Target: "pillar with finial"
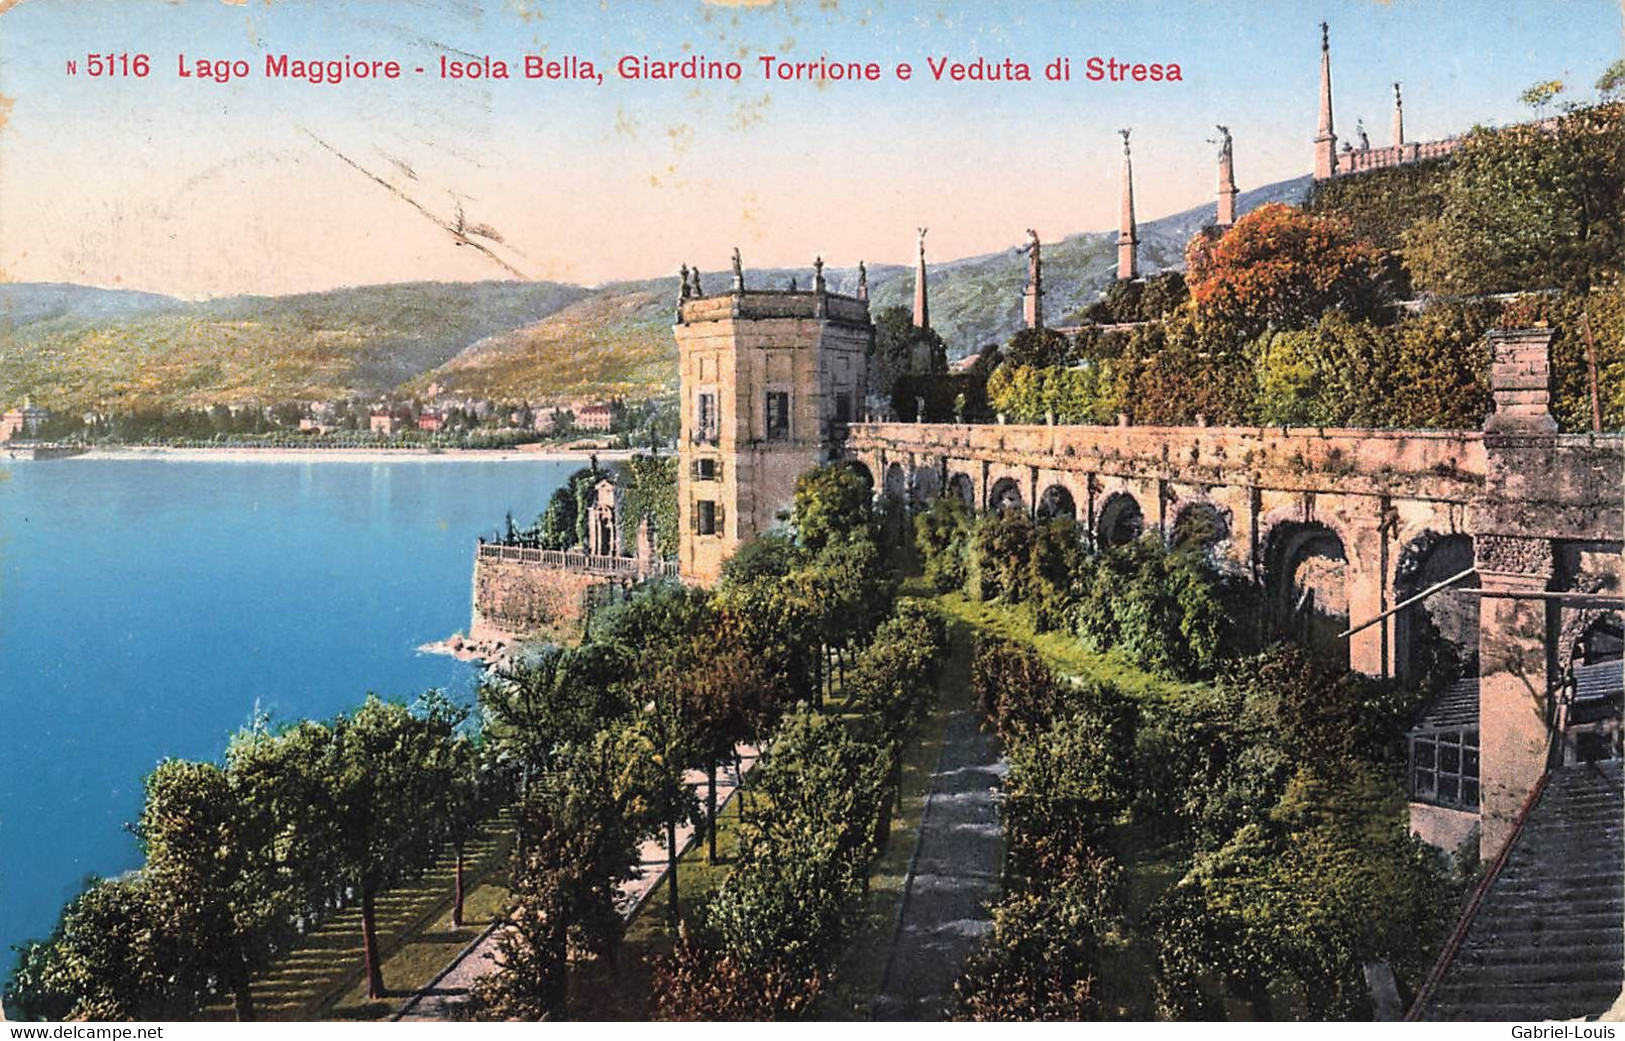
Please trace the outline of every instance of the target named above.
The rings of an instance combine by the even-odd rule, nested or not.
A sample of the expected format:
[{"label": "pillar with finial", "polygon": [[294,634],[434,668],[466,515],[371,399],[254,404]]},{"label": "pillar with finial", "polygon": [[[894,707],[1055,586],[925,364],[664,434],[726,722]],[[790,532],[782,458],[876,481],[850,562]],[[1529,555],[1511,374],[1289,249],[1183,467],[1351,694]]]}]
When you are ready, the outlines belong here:
[{"label": "pillar with finial", "polygon": [[1337,173],[1337,140],[1334,129],[1332,110],[1331,75],[1329,52],[1329,26],[1324,20],[1321,24],[1322,42],[1318,132],[1314,140],[1315,148],[1315,176],[1317,180],[1330,178]]},{"label": "pillar with finial", "polygon": [[1120,224],[1118,247],[1118,267],[1117,276],[1119,280],[1131,280],[1138,277],[1137,258],[1137,229],[1134,210],[1132,166],[1130,150],[1130,129],[1119,130],[1123,142],[1122,188]]},{"label": "pillar with finial", "polygon": [[1398,148],[1404,145],[1403,106],[1400,83],[1395,81],[1392,85],[1394,97],[1394,107],[1392,123],[1392,143],[1394,147]]},{"label": "pillar with finial", "polygon": [[691,294],[694,299],[702,298],[704,294],[700,279],[700,268],[696,265],[691,268],[693,281]]},{"label": "pillar with finial", "polygon": [[745,288],[741,254],[738,247],[734,247],[732,253],[732,262],[733,274],[732,293],[743,293]]},{"label": "pillar with finial", "polygon": [[691,295],[691,288],[689,282],[689,269],[685,262],[680,268],[680,290],[679,297],[680,301],[689,299]]},{"label": "pillar with finial", "polygon": [[860,260],[858,266],[857,299],[867,302],[869,299],[869,291],[865,261]]},{"label": "pillar with finial", "polygon": [[1029,329],[1043,329],[1042,300],[1043,291],[1042,286],[1041,247],[1039,235],[1034,229],[1027,229],[1030,240],[1026,250],[1028,254],[1028,279],[1023,294],[1023,311],[1025,327]]},{"label": "pillar with finial", "polygon": [[1216,125],[1219,135],[1217,217],[1216,223],[1219,228],[1227,228],[1235,224],[1238,191],[1234,177],[1232,139],[1229,128],[1224,125]]},{"label": "pillar with finial", "polygon": [[928,229],[923,226],[918,229],[918,254],[913,314],[913,325],[917,328],[930,328],[928,307],[927,280],[924,241]]},{"label": "pillar with finial", "polygon": [[814,311],[815,317],[823,317],[827,316],[828,307],[826,281],[824,274],[824,264],[821,255],[817,255],[813,264],[814,272],[813,286],[814,298]]}]

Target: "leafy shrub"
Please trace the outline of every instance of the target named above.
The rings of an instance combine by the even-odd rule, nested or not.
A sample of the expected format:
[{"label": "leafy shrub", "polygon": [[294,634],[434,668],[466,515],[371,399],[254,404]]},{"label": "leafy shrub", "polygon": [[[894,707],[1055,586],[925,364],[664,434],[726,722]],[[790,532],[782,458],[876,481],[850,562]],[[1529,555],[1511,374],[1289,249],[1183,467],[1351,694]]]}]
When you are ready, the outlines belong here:
[{"label": "leafy shrub", "polygon": [[1625,104],[1614,102],[1574,110],[1550,122],[1475,129],[1453,155],[1442,189],[1442,207],[1437,217],[1418,219],[1402,234],[1404,259],[1420,287],[1439,293],[1476,294],[1554,287],[1581,291],[1620,273],[1625,224]]},{"label": "leafy shrub", "polygon": [[1381,770],[1357,765],[1332,781],[1306,765],[1298,771],[1267,820],[1242,827],[1221,849],[1199,856],[1183,879],[1160,898],[1150,914],[1158,945],[1158,1005],[1164,1018],[1219,1018],[1226,996],[1249,1002],[1258,1018],[1275,1018],[1289,1009],[1274,1007],[1283,1000],[1305,1019],[1360,1019],[1370,1016],[1363,966],[1370,960],[1387,959],[1403,982],[1415,986],[1430,962],[1430,953],[1453,919],[1458,895],[1433,854],[1404,829],[1402,796]]},{"label": "leafy shrub", "polygon": [[1356,239],[1347,223],[1339,218],[1316,215],[1279,203],[1265,205],[1246,214],[1221,236],[1198,235],[1187,247],[1187,276],[1192,302],[1200,319],[1253,336],[1267,329],[1302,329],[1313,325],[1327,312],[1337,308],[1355,318],[1369,315],[1381,296],[1378,253],[1373,246]]},{"label": "leafy shrub", "polygon": [[1088,855],[1075,858],[1065,875],[1041,890],[1011,893],[992,908],[992,929],[968,961],[955,986],[948,1018],[973,1021],[1085,1021],[1118,1018],[1124,1009],[1103,986],[1102,968],[1120,957],[1126,945],[1126,928],[1118,909],[1118,871],[1111,861]]},{"label": "leafy shrub", "polygon": [[637,546],[638,528],[645,517],[650,517],[654,530],[657,554],[663,559],[672,560],[677,557],[678,537],[678,515],[676,489],[678,457],[636,454],[628,459],[623,470],[622,501],[620,511],[621,543],[627,553]]},{"label": "leafy shrub", "polygon": [[922,557],[924,575],[933,588],[940,592],[949,592],[962,588],[966,579],[966,560],[969,538],[974,521],[970,508],[958,496],[948,495],[934,499],[929,508],[914,516],[915,544]]},{"label": "leafy shrub", "polygon": [[1023,730],[1044,727],[1053,717],[1061,698],[1059,681],[1037,650],[1027,643],[1007,640],[989,640],[980,643],[972,660],[971,675],[972,688],[986,720],[1006,739]]},{"label": "leafy shrub", "polygon": [[[882,818],[890,810],[886,786],[892,772],[892,753],[857,740],[843,720],[802,707],[784,719],[765,764],[749,820],[743,825],[737,866],[720,891],[701,909],[691,947],[658,963],[655,1003],[677,1018],[789,1019],[804,1013],[845,944],[851,901],[865,878]],[[738,984],[733,990],[716,986],[719,976]],[[706,972],[677,964],[681,956]]]},{"label": "leafy shrub", "polygon": [[751,1022],[798,1019],[806,1015],[824,985],[821,972],[805,975],[771,962],[764,966],[747,966],[737,957],[708,950],[685,935],[671,955],[656,959],[652,984],[655,1018],[670,1021]]},{"label": "leafy shrub", "polygon": [[1221,594],[1221,582],[1211,563],[1197,553],[1170,551],[1152,536],[1115,548],[1096,559],[1092,573],[1082,578],[1082,595],[1075,611],[1076,628],[1085,643],[1100,651],[1118,648],[1134,663],[1155,672],[1179,677],[1210,676],[1234,641],[1229,638],[1230,617]]},{"label": "leafy shrub", "polygon": [[1039,633],[1067,627],[1075,597],[1074,590],[1077,577],[1084,571],[1087,559],[1082,530],[1072,518],[1058,517],[1037,523],[1028,557],[1026,578],[1023,584],[1033,609],[1035,627]]},{"label": "leafy shrub", "polygon": [[881,732],[894,748],[898,748],[909,727],[927,714],[935,689],[935,680],[947,637],[943,620],[934,610],[906,601],[900,604],[895,614],[878,628],[871,643],[859,654],[845,686],[853,705],[874,715]]},{"label": "leafy shrub", "polygon": [[1044,730],[1025,733],[1008,747],[1009,771],[1004,783],[1001,813],[1014,867],[1027,876],[1049,877],[1056,866],[1080,849],[1096,847],[1105,829],[1115,821],[1125,806],[1132,783],[1133,717],[1129,712],[1106,713],[1084,710],[1060,718]]},{"label": "leafy shrub", "polygon": [[974,600],[1000,600],[1010,603],[1019,603],[1027,597],[1029,574],[1027,564],[1035,536],[1035,523],[1024,509],[1014,508],[990,511],[979,516],[972,531],[966,589],[967,594]]}]

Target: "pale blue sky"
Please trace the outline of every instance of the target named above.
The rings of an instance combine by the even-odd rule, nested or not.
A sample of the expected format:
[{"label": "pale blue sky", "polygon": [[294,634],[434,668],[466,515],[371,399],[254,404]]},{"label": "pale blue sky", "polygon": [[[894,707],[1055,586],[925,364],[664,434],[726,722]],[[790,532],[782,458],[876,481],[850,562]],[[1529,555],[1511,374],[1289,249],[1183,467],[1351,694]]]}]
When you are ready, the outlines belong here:
[{"label": "pale blue sky", "polygon": [[[317,137],[440,217],[492,225],[507,242],[495,251],[526,276],[588,282],[666,274],[684,260],[719,269],[735,243],[755,265],[807,264],[820,251],[834,264],[909,261],[915,225],[930,225],[933,255],[944,258],[1003,249],[1037,226],[1046,239],[1115,226],[1118,126],[1134,126],[1138,210],[1147,218],[1207,201],[1213,191],[1212,124],[1226,122],[1235,134],[1237,175],[1244,189],[1309,170],[1321,17],[1332,24],[1337,129],[1347,136],[1362,115],[1375,143],[1387,143],[1392,79],[1405,83],[1407,136],[1424,140],[1481,123],[1524,118],[1516,95],[1533,80],[1565,77],[1583,92],[1621,51],[1622,8],[1611,0],[1259,3],[868,0],[731,7],[697,1],[409,0],[402,2],[157,0],[26,0],[0,17],[0,91],[13,102],[0,139],[0,268],[8,279],[74,281],[192,295],[288,291],[397,280],[512,277],[317,143]],[[607,74],[604,84],[447,82],[409,72],[457,51],[519,60],[527,53],[590,58]],[[264,53],[397,58],[410,70],[402,81],[318,86],[262,78]],[[681,59],[691,53],[746,58],[742,83],[622,83],[609,68],[622,53]],[[1074,81],[993,86],[931,82],[925,58],[1027,60],[1036,75],[1051,57],[1072,57]],[[769,84],[759,77],[754,55],[880,61],[887,73],[879,84]],[[1181,64],[1182,84],[1094,84],[1080,78],[1092,54]],[[66,76],[64,63],[93,51],[148,52],[154,73],[140,81]],[[249,60],[251,78],[224,86],[176,78],[177,55]],[[913,82],[897,83],[889,71],[901,59],[916,64]]]}]

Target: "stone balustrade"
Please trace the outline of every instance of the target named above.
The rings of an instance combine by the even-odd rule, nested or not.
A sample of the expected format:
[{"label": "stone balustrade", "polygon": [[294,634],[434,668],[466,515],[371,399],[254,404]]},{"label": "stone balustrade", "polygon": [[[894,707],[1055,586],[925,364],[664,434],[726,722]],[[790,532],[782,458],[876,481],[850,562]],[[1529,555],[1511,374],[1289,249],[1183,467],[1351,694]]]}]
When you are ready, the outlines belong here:
[{"label": "stone balustrade", "polygon": [[1454,152],[1461,146],[1462,139],[1457,137],[1425,142],[1408,142],[1400,145],[1347,151],[1338,155],[1336,176],[1343,176],[1444,157]]},{"label": "stone balustrade", "polygon": [[676,577],[676,562],[640,560],[636,558],[591,554],[489,543],[481,543],[478,548],[478,557],[482,559],[534,565],[553,569],[574,571],[587,574],[635,578]]}]

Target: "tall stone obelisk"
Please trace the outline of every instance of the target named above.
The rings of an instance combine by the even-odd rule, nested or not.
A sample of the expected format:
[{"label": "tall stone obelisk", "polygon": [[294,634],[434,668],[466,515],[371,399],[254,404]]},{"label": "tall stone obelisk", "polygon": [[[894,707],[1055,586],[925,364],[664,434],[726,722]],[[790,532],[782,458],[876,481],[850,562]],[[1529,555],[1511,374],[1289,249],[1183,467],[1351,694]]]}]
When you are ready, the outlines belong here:
[{"label": "tall stone obelisk", "polygon": [[1229,128],[1223,125],[1217,125],[1219,135],[1217,215],[1216,225],[1221,228],[1228,228],[1235,223],[1238,192],[1234,176],[1233,163],[1232,140]]},{"label": "tall stone obelisk", "polygon": [[1122,188],[1120,224],[1118,247],[1118,280],[1131,280],[1138,277],[1137,258],[1137,247],[1138,243],[1133,198],[1132,165],[1129,141],[1130,129],[1119,130],[1123,140]]},{"label": "tall stone obelisk", "polygon": [[1334,130],[1332,110],[1331,75],[1329,52],[1329,28],[1327,22],[1321,22],[1322,48],[1319,105],[1319,119],[1318,132],[1315,140],[1315,176],[1317,180],[1330,178],[1337,172],[1336,137]]},{"label": "tall stone obelisk", "polygon": [[1027,229],[1030,240],[1026,250],[1029,256],[1029,267],[1028,278],[1023,294],[1023,315],[1025,327],[1029,329],[1043,329],[1042,297],[1043,293],[1042,278],[1041,246],[1038,234],[1034,229]]},{"label": "tall stone obelisk", "polygon": [[930,328],[928,304],[927,279],[924,240],[928,229],[921,227],[918,231],[918,255],[913,312],[913,325],[918,328]]}]

